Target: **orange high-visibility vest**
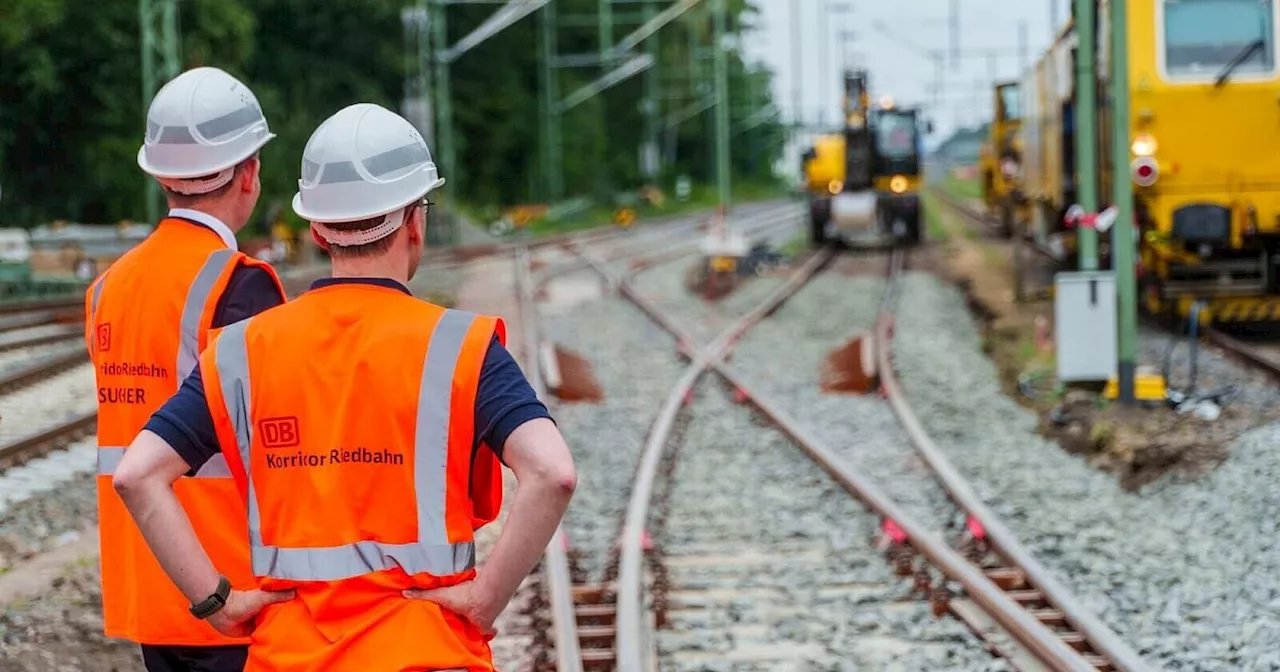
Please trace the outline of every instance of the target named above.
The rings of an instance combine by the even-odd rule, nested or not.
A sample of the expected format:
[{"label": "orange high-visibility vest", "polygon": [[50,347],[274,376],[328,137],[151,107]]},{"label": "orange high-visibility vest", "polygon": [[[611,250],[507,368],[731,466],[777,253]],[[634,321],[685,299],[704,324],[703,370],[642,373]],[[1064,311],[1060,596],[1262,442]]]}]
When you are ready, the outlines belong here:
[{"label": "orange high-visibility vest", "polygon": [[474,407],[483,360],[494,337],[505,343],[505,324],[498,318],[441,308],[387,287],[351,283],[312,290],[286,305],[221,329],[200,360],[206,396],[225,459],[245,498],[254,576],[263,590],[297,589],[297,599],[268,607],[257,619],[245,671],[492,670],[492,654],[482,633],[459,616],[432,603],[402,597],[404,588],[452,585],[475,577],[474,531],[497,517],[503,499],[500,463],[488,447],[475,451]]},{"label": "orange high-visibility vest", "polygon": [[[105,635],[151,645],[226,645],[247,643],[248,639],[229,639],[189,613],[190,603],[161,568],[112,485],[112,476],[125,451],[153,413],[176,392],[206,344],[216,307],[238,265],[262,267],[281,285],[271,266],[229,248],[214,231],[182,220],[165,219],[148,238],[117,260],[90,286],[86,294],[86,343],[95,367],[98,395],[98,500]],[[252,588],[242,502],[223,459],[206,464],[194,477],[183,477],[174,488],[202,543],[236,588]]]}]

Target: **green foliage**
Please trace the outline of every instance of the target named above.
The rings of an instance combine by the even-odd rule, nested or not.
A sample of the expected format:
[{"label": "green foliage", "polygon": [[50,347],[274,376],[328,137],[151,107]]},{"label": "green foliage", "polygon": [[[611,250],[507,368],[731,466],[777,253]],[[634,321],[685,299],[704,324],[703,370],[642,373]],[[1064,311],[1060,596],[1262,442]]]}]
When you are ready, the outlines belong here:
[{"label": "green foliage", "polygon": [[[67,0],[3,0],[0,9],[0,225],[33,225],[58,218],[97,223],[142,217],[146,179],[134,162],[144,127],[138,4],[124,0],[84,3]],[[399,110],[408,63],[400,12],[410,0],[183,0],[180,4],[182,67],[218,66],[245,80],[258,96],[277,138],[264,149],[259,234],[278,212],[293,219],[288,203],[295,190],[301,154],[307,138],[322,120],[348,104],[368,101]],[[450,65],[458,175],[447,175],[449,192],[467,203],[502,205],[543,200],[539,134],[540,14],[535,12]],[[645,130],[643,75],[624,82],[569,111],[562,119],[565,187],[568,195],[595,195],[604,203],[613,193],[643,186],[638,157]],[[768,103],[771,73],[743,63],[732,50],[729,55],[733,170],[738,179],[768,180],[786,132],[777,120],[755,114]],[[705,3],[658,33],[660,120],[711,91],[711,16]],[[659,135],[665,169],[659,183],[670,195],[676,175],[685,174],[702,183],[714,183],[713,110],[708,109]],[[483,22],[495,9],[494,4],[449,5],[447,25],[451,45]],[[598,27],[562,25],[556,33],[561,55],[598,52]],[[561,96],[599,77],[601,68],[575,68],[556,72]],[[559,17],[594,14],[599,0],[556,0]],[[749,23],[756,15],[746,0],[730,0],[730,32]],[[619,20],[614,27],[615,41],[637,27]],[[638,11],[640,4],[615,5],[615,16]]]}]

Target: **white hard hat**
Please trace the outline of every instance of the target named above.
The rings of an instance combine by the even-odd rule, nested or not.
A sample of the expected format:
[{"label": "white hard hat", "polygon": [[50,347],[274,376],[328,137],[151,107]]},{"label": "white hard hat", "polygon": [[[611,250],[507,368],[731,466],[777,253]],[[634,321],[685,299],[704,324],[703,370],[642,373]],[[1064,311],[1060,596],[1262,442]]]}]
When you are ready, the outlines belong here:
[{"label": "white hard hat", "polygon": [[[232,179],[234,167],[252,156],[274,136],[270,131],[257,99],[247,86],[219,68],[201,67],[184,72],[163,86],[153,100],[147,113],[145,141],[136,158],[140,167],[173,191],[189,194],[208,193],[228,183]],[[204,180],[189,179],[210,176]]]},{"label": "white hard hat", "polygon": [[[426,142],[412,124],[398,114],[374,104],[359,103],[344,108],[322,123],[311,136],[304,150],[299,190],[292,203],[295,213],[312,223],[318,234],[331,244],[342,246],[364,245],[389,235],[403,226],[403,208],[421,199],[429,192],[445,183],[439,176]],[[369,229],[357,231],[339,231],[322,225],[327,222],[349,222],[375,218],[385,214],[383,222]]]}]

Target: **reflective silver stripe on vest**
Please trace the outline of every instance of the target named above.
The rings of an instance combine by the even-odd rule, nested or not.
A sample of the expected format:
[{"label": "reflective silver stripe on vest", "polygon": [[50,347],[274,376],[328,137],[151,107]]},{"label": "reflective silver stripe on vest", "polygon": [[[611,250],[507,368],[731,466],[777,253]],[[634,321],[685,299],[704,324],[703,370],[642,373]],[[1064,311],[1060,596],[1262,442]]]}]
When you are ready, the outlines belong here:
[{"label": "reflective silver stripe on vest", "polygon": [[[120,463],[123,459],[126,448],[114,446],[100,446],[97,453],[97,475],[113,476],[116,472]],[[194,478],[230,478],[231,474],[225,456],[219,453],[208,460],[195,474]]]},{"label": "reflective silver stripe on vest", "polygon": [[257,494],[250,471],[253,433],[246,330],[253,317],[226,327],[217,341],[215,356],[221,390],[248,481],[248,523],[254,575],[289,580],[334,581],[399,567],[409,574],[427,573],[439,576],[454,574],[475,567],[474,542],[449,543],[445,518],[451,396],[455,371],[465,339],[476,315],[449,309],[440,319],[431,338],[420,385],[415,435],[414,490],[419,530],[418,542],[410,544],[389,544],[366,540],[335,547],[303,548],[283,548],[263,543]]},{"label": "reflective silver stripe on vest", "polygon": [[96,318],[98,306],[105,282],[105,275],[103,275],[94,286],[91,303],[91,317]]},{"label": "reflective silver stripe on vest", "polygon": [[210,298],[217,279],[235,254],[233,250],[224,248],[210,253],[188,290],[181,317],[179,347],[176,372],[179,386],[195,366],[199,355],[199,337],[202,317],[206,305]]}]

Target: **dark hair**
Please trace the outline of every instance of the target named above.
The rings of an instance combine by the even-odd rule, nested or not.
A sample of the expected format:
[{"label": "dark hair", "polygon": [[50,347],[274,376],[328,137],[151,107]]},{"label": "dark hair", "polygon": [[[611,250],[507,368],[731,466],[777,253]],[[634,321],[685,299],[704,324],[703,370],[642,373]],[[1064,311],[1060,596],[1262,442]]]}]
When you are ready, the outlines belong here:
[{"label": "dark hair", "polygon": [[[210,200],[214,200],[221,197],[230,192],[245,170],[249,161],[256,159],[257,154],[239,163],[235,167],[232,179],[226,184],[210,192],[202,194],[182,194],[161,186],[169,202],[175,207],[182,208],[189,208]],[[215,177],[215,173],[190,179],[197,180],[206,180]]]},{"label": "dark hair", "polygon": [[[397,233],[408,226],[415,210],[422,207],[420,202],[416,202],[404,208],[404,223],[400,229],[382,238],[362,245],[348,246],[330,245],[328,251],[331,258],[338,259],[344,259],[373,256],[384,254],[391,248]],[[384,222],[385,214],[376,217],[362,220],[347,222],[324,223],[324,226],[338,231],[351,232],[363,231],[374,227]]]}]

